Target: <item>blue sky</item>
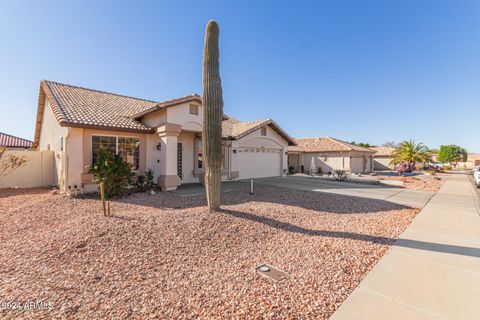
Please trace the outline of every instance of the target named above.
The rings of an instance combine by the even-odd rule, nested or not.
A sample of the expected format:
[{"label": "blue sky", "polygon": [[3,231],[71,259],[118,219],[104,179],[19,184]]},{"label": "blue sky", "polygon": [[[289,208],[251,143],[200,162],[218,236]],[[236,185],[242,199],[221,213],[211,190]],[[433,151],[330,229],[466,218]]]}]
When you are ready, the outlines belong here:
[{"label": "blue sky", "polygon": [[196,92],[201,94],[201,74],[204,28],[208,19],[216,19],[220,26],[221,73],[224,92],[225,112],[242,120],[272,118],[294,137],[330,136],[346,140],[378,144],[412,138],[431,147],[453,143],[466,147],[469,151],[480,152],[477,121],[480,117],[480,1],[236,1],[26,1],[0,0],[0,131],[32,139],[33,135],[39,80],[45,79],[160,101]]}]

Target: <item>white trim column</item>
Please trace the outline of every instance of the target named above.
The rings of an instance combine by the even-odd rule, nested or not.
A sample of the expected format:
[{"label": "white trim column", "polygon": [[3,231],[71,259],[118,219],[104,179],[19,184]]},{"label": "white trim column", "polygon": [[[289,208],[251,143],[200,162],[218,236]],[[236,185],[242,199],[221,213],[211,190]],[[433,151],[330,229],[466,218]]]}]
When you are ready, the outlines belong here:
[{"label": "white trim column", "polygon": [[158,178],[158,185],[161,187],[162,191],[168,191],[175,190],[181,184],[181,180],[177,173],[177,147],[178,137],[181,131],[181,125],[169,123],[165,123],[157,128],[157,132],[161,140],[160,161],[160,174]]}]

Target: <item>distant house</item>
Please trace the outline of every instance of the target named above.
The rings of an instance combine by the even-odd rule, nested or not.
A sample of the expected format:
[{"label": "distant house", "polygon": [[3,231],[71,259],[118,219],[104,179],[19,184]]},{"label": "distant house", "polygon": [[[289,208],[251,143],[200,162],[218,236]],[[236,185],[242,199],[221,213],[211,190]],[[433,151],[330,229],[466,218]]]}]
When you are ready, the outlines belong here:
[{"label": "distant house", "polygon": [[394,166],[391,162],[393,157],[393,153],[395,149],[396,148],[390,147],[374,147],[369,149],[376,151],[376,152],[373,157],[374,166],[374,170],[393,170]]},{"label": "distant house", "polygon": [[0,147],[4,147],[10,150],[21,150],[28,149],[32,148],[33,144],[33,141],[32,141],[18,137],[1,132],[0,133]]},{"label": "distant house", "polygon": [[325,173],[331,172],[334,170],[347,170],[353,173],[368,173],[373,171],[373,156],[376,151],[355,145],[349,143],[341,140],[329,137],[320,137],[316,138],[296,138],[295,141],[298,145],[289,147],[288,156],[289,167],[295,172],[301,172],[303,167],[303,172],[307,173],[313,170],[316,172],[320,169]]},{"label": "distant house", "polygon": [[469,153],[467,156],[467,161],[465,162],[459,162],[458,165],[460,167],[464,167],[466,168],[480,166],[480,154]]},{"label": "distant house", "polygon": [[[49,81],[41,81],[40,85],[34,144],[38,150],[51,150],[55,152],[55,161],[56,183],[65,193],[94,191],[98,188],[92,181],[92,177],[88,172],[88,167],[94,163],[100,149],[106,149],[121,156],[138,175],[148,169],[153,169],[155,180],[163,190],[175,190],[180,184],[200,182],[204,176],[205,170],[203,159],[202,135],[203,119],[202,98],[196,94],[161,102],[142,99]],[[276,176],[286,175],[287,170],[287,147],[295,145],[294,140],[276,123],[269,119],[250,122],[243,122],[225,115],[223,119],[223,155],[222,176],[223,180]]]}]

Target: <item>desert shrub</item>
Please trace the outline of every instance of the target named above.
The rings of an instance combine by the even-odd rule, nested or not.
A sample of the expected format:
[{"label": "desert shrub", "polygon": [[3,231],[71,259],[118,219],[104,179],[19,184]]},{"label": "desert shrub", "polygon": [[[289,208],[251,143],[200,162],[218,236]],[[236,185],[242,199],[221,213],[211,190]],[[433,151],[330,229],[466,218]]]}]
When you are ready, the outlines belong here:
[{"label": "desert shrub", "polygon": [[89,169],[89,173],[93,175],[93,181],[96,183],[104,182],[106,197],[114,197],[122,194],[130,183],[133,174],[128,163],[122,160],[122,158],[105,149],[101,149],[94,164]]},{"label": "desert shrub", "polygon": [[443,168],[443,170],[447,171],[451,171],[452,170],[452,166],[450,165],[444,165]]},{"label": "desert shrub", "polygon": [[135,184],[138,189],[143,192],[148,191],[152,189],[154,185],[154,179],[153,170],[149,169],[145,172],[145,176],[143,175],[139,175]]},{"label": "desert shrub", "polygon": [[344,170],[334,170],[332,173],[333,177],[338,181],[345,181],[348,177],[348,171]]},{"label": "desert shrub", "polygon": [[411,172],[415,170],[415,163],[411,162],[403,161],[397,164],[396,163],[395,169],[399,175],[404,173],[407,172]]},{"label": "desert shrub", "polygon": [[424,167],[424,170],[430,173],[438,173],[442,171],[442,168],[440,166],[432,165],[428,165]]}]

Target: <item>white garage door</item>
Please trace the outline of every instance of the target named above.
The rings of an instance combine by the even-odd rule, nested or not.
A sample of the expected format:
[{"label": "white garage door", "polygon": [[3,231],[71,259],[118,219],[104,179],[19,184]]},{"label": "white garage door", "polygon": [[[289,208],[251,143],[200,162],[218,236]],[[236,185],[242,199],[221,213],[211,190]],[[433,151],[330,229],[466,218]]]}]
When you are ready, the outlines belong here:
[{"label": "white garage door", "polygon": [[274,149],[250,148],[242,147],[237,154],[239,159],[239,178],[241,179],[280,176],[281,174],[281,149]]}]

